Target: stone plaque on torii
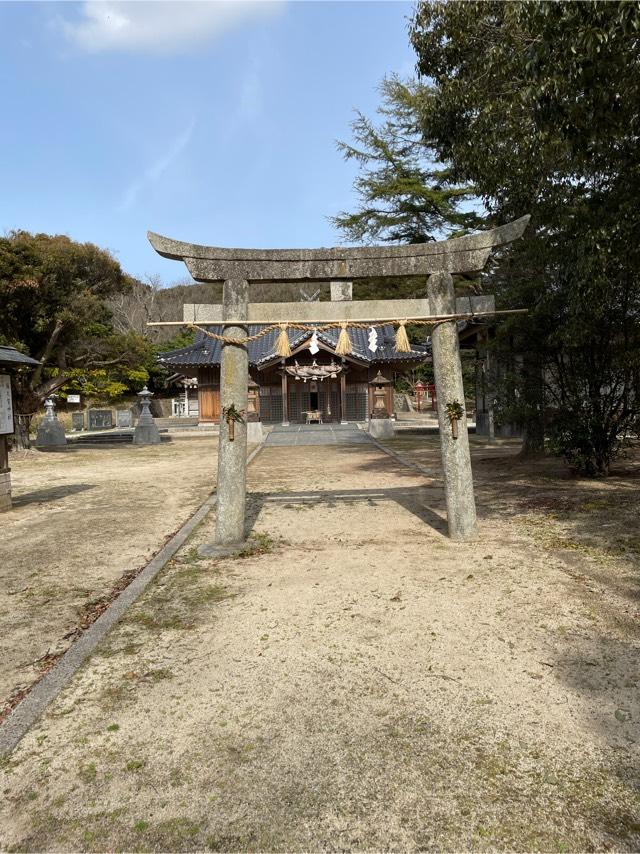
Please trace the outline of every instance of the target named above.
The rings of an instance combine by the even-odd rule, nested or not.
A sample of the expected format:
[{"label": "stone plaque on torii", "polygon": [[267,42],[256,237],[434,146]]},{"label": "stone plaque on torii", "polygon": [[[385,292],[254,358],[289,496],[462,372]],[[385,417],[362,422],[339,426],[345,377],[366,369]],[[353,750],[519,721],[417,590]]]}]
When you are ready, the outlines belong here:
[{"label": "stone plaque on torii", "polygon": [[[348,322],[419,321],[432,319],[434,326],[431,337],[441,443],[449,535],[453,540],[467,540],[475,533],[476,515],[456,320],[461,317],[494,314],[493,301],[466,306],[464,301],[456,300],[452,275],[482,271],[493,249],[512,242],[523,234],[530,217],[526,217],[485,232],[445,241],[396,246],[344,248],[267,250],[219,248],[176,241],[151,232],[147,235],[154,249],[165,258],[183,261],[195,281],[224,283],[222,306],[185,305],[185,318],[173,324],[222,323],[225,337],[235,339],[234,343],[223,340],[221,364],[221,410],[247,411],[248,352],[245,343],[248,324]],[[314,302],[249,304],[249,284],[258,282],[269,283],[302,281],[352,281],[357,278],[426,276],[426,299],[411,300],[375,300],[326,303]],[[222,418],[220,424],[218,464],[216,542],[221,545],[238,543],[245,539],[246,469],[246,424],[230,423]],[[455,431],[446,405],[462,408]],[[236,435],[230,442],[230,426]]]}]

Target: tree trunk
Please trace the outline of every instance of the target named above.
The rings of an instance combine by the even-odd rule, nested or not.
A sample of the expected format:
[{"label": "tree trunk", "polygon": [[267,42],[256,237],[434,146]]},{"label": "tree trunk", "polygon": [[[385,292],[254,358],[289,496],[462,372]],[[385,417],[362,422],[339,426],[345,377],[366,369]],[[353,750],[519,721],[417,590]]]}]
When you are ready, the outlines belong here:
[{"label": "tree trunk", "polygon": [[544,443],[545,435],[544,412],[544,371],[540,353],[524,353],[522,368],[521,401],[526,418],[523,431],[523,443],[519,456],[523,459],[538,457],[544,455],[545,449]]},{"label": "tree trunk", "polygon": [[15,420],[15,431],[13,439],[13,447],[17,450],[26,450],[31,447],[30,440],[30,426],[32,418],[32,415],[26,414],[28,415],[17,414]]},{"label": "tree trunk", "polygon": [[523,431],[523,443],[518,456],[522,459],[528,459],[543,456],[545,451],[544,442],[544,426],[542,418],[532,418],[526,424]]}]

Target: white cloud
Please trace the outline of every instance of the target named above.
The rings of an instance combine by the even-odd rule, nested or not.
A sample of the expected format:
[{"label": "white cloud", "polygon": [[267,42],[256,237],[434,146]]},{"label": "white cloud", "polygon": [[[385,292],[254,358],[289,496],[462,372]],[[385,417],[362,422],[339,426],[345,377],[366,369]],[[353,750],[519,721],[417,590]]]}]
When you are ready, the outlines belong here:
[{"label": "white cloud", "polygon": [[85,51],[94,53],[110,51],[164,53],[175,53],[216,38],[228,30],[258,16],[266,16],[280,10],[285,0],[136,0],[88,0],[82,4],[80,21],[64,19],[62,25],[68,38]]},{"label": "white cloud", "polygon": [[188,145],[192,137],[196,121],[192,121],[188,127],[174,139],[166,151],[156,158],[144,172],[142,176],[131,183],[125,192],[121,203],[118,207],[119,212],[123,212],[131,208],[137,200],[140,194],[145,188],[155,185]]}]

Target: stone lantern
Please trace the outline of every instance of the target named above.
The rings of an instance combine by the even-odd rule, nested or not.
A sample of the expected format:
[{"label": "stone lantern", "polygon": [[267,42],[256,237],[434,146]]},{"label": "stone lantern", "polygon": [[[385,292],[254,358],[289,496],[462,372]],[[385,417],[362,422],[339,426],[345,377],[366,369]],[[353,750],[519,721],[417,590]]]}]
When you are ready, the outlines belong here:
[{"label": "stone lantern", "polygon": [[258,395],[259,385],[249,376],[248,384],[247,407],[246,419],[248,423],[261,421],[260,420],[258,408]]},{"label": "stone lantern", "polygon": [[392,382],[386,378],[379,371],[374,379],[369,382],[373,389],[373,410],[370,417],[374,419],[383,418],[389,418],[390,414],[388,410],[386,400],[387,396],[386,389]]},{"label": "stone lantern", "polygon": [[391,381],[386,378],[378,370],[378,374],[369,383],[373,391],[373,407],[370,415],[369,428],[369,432],[373,437],[382,438],[389,438],[394,436],[394,426],[387,405],[387,388],[392,385]]},{"label": "stone lantern", "polygon": [[48,448],[65,447],[67,443],[64,429],[55,412],[55,406],[54,397],[52,396],[44,400],[45,416],[38,428],[36,439],[36,447],[41,448]]},{"label": "stone lantern", "polygon": [[249,375],[248,382],[247,405],[246,415],[247,439],[247,443],[258,443],[262,441],[263,437],[262,425],[260,420],[259,407],[259,385]]},{"label": "stone lantern", "polygon": [[150,400],[153,395],[146,386],[138,394],[141,406],[141,413],[137,424],[134,430],[133,441],[134,444],[143,445],[158,444],[162,441],[160,435],[150,410]]}]

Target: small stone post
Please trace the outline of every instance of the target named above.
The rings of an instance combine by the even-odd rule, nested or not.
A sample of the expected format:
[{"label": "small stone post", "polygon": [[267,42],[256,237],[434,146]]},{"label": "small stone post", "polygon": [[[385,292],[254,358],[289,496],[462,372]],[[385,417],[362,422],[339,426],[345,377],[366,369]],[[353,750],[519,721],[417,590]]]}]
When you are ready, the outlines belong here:
[{"label": "small stone post", "polygon": [[45,400],[45,416],[38,428],[36,438],[36,447],[41,448],[52,448],[65,447],[67,444],[64,428],[58,419],[55,413],[55,404],[52,396]]},{"label": "small stone post", "polygon": [[[248,351],[245,345],[223,344],[221,362],[221,407],[218,456],[217,511],[215,542],[219,545],[229,545],[242,542],[245,538],[246,470],[247,434],[246,416],[247,402]],[[248,312],[248,281],[240,279],[224,280],[223,291],[223,319],[247,320]],[[244,421],[234,423],[234,440],[230,441],[228,424],[224,414],[225,409],[232,405],[243,414]],[[224,325],[223,330],[224,335],[240,339],[246,337],[246,325]]]},{"label": "small stone post", "polygon": [[[458,335],[455,321],[447,321],[436,326],[431,335],[438,413],[449,534],[452,539],[460,541],[471,539],[475,532],[476,516],[466,414]],[[431,312],[437,315],[454,314],[456,305],[452,275],[448,273],[434,273],[427,278],[427,290]],[[464,413],[458,424],[458,437],[454,439],[451,421],[447,409],[447,404],[460,403]]]},{"label": "small stone post", "polygon": [[153,395],[146,386],[138,394],[141,405],[141,413],[137,424],[134,430],[133,440],[133,444],[144,445],[160,444],[161,440],[160,434],[150,411],[150,399]]}]

